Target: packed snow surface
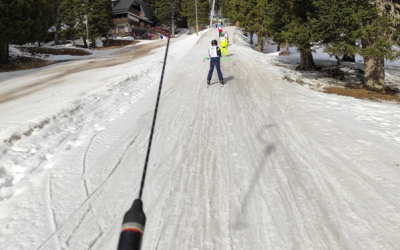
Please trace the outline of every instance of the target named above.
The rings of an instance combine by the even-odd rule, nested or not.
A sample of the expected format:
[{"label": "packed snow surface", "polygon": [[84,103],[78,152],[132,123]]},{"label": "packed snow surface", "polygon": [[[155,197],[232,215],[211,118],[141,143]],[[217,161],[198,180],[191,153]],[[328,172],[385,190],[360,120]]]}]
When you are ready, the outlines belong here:
[{"label": "packed snow surface", "polygon": [[[222,61],[221,66],[226,85],[221,88],[215,74],[210,87],[205,86],[210,61],[203,62],[212,39],[217,38],[217,32],[213,30],[175,40],[170,48],[156,129],[143,197],[144,207],[147,218],[143,249],[398,249],[400,240],[400,110],[397,104],[380,103],[321,93],[284,80],[283,68],[276,66],[273,56],[262,54],[235,42],[235,29],[230,28],[229,61]],[[0,83],[0,240],[0,249],[116,249],[123,215],[137,198],[165,49],[163,45],[140,57],[119,62],[118,57],[100,58],[59,65],[27,73],[15,74]]]}]

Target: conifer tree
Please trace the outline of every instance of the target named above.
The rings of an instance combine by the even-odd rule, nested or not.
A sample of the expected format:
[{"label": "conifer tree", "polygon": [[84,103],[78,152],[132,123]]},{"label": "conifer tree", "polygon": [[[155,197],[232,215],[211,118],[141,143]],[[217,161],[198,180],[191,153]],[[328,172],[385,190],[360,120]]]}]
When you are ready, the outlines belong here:
[{"label": "conifer tree", "polygon": [[103,35],[107,35],[112,25],[112,7],[109,0],[90,0],[89,5],[88,21],[89,33],[90,40],[95,44],[95,40]]},{"label": "conifer tree", "polygon": [[55,32],[55,44],[58,44],[59,42],[60,37],[61,25],[62,25],[59,18],[59,9],[58,9],[62,0],[48,0],[48,6],[50,13],[50,23],[54,26]]},{"label": "conifer tree", "polygon": [[88,0],[62,0],[59,7],[59,17],[58,21],[64,24],[69,28],[61,31],[61,36],[62,34],[63,39],[71,39],[73,40],[78,37],[82,37],[83,39],[84,45],[87,49],[86,34],[86,20],[90,6]]},{"label": "conifer tree", "polygon": [[250,33],[250,39],[252,39],[252,34],[257,34],[258,38],[257,50],[262,51],[264,44],[264,38],[268,33],[268,19],[269,17],[267,12],[268,8],[268,0],[233,0],[231,1],[225,1],[221,3],[222,7],[224,10],[225,16],[234,22],[238,21],[245,31]]},{"label": "conifer tree", "polygon": [[270,18],[268,22],[268,28],[271,32],[277,42],[287,42],[295,44],[300,52],[300,64],[296,69],[303,70],[313,70],[317,68],[314,63],[312,53],[312,44],[319,41],[314,37],[314,30],[312,26],[310,26],[310,20],[315,18],[317,14],[315,6],[313,4],[313,0],[272,0],[268,6],[268,14]]},{"label": "conifer tree", "polygon": [[[162,25],[169,27],[170,23],[172,10],[174,1],[168,0],[155,0],[154,6],[154,13],[157,19],[161,24]],[[180,18],[181,1],[177,1],[177,3],[174,18],[175,20],[179,20]]]},{"label": "conifer tree", "polygon": [[[186,19],[188,23],[188,27],[190,30],[190,27],[195,27],[196,23],[196,18],[195,1],[193,0],[181,0],[180,9],[179,14],[180,12],[180,16],[179,16],[181,20]],[[204,26],[209,23],[210,6],[208,0],[197,0],[197,11],[198,23],[200,27]]]},{"label": "conifer tree", "polygon": [[326,46],[326,51],[340,55],[353,54],[359,54],[364,56],[365,75],[364,84],[365,88],[381,91],[385,89],[384,76],[384,59],[394,60],[400,56],[399,52],[393,48],[398,45],[399,33],[399,20],[395,18],[391,18],[390,15],[380,12],[378,8],[368,0],[329,0],[325,1],[319,0],[314,0],[314,4],[318,10],[318,18],[313,20],[311,24],[316,30],[315,36]]},{"label": "conifer tree", "polygon": [[[171,15],[173,8],[174,0],[170,1],[171,0],[155,0],[154,7],[155,5],[154,12],[155,16],[157,20],[161,26],[169,27],[170,25],[171,19]],[[170,37],[174,37],[175,33],[174,28],[175,30],[175,24],[177,20],[182,20],[181,16],[180,15],[181,5],[181,1],[178,0],[176,3],[175,15],[174,16],[173,22],[172,29],[170,32]]]},{"label": "conifer tree", "polygon": [[[180,15],[181,20],[185,17],[188,24],[188,28],[189,30],[196,25],[195,8],[195,1],[189,0],[181,0],[181,7],[180,11],[181,17]],[[200,3],[200,0],[199,1]]]},{"label": "conifer tree", "polygon": [[267,13],[267,6],[268,4],[266,0],[252,0],[247,2],[253,6],[249,6],[249,11],[246,17],[243,22],[247,26],[247,30],[257,35],[258,37],[257,50],[262,52],[264,45],[264,39],[268,32],[267,26],[269,21]]},{"label": "conifer tree", "polygon": [[10,42],[21,44],[38,39],[38,35],[43,36],[48,27],[38,23],[47,18],[43,14],[46,10],[42,0],[32,1],[34,0],[21,0],[17,1],[13,0],[0,0],[0,7],[0,63],[7,63],[9,59],[8,48]]},{"label": "conifer tree", "polygon": [[45,0],[36,0],[33,5],[32,3],[30,14],[30,18],[33,22],[31,26],[29,34],[30,36],[29,40],[33,42],[37,41],[38,42],[38,46],[40,46],[40,42],[44,40],[48,35],[49,24],[48,20],[49,14],[49,5],[47,1]]},{"label": "conifer tree", "polygon": [[207,1],[209,0],[198,0],[198,22],[200,27],[205,27],[203,26],[209,25],[210,12],[211,8],[210,3]]}]

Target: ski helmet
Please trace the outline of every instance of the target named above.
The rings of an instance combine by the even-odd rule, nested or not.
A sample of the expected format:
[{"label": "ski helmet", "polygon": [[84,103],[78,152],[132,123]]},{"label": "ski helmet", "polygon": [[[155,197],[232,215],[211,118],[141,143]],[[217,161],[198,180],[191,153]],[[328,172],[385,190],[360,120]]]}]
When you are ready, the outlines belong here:
[{"label": "ski helmet", "polygon": [[221,36],[224,36],[226,34],[222,33],[221,32]]},{"label": "ski helmet", "polygon": [[217,45],[217,43],[218,45],[217,40],[212,40],[211,44],[213,45]]}]

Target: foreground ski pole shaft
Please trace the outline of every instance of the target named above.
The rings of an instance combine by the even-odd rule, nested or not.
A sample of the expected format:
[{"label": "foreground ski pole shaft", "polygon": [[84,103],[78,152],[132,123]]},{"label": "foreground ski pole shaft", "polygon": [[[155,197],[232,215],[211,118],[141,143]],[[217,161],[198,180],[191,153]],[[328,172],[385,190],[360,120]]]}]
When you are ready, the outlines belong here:
[{"label": "foreground ski pole shaft", "polygon": [[143,211],[143,204],[141,199],[136,199],[133,203],[132,207],[127,211],[123,219],[123,223],[118,245],[118,250],[141,250],[142,239],[146,222],[146,217]]}]

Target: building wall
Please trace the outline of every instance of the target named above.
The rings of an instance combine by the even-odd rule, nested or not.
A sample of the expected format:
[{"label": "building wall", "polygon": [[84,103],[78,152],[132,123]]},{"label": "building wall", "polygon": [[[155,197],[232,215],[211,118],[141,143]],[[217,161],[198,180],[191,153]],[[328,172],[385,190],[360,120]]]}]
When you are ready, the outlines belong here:
[{"label": "building wall", "polygon": [[127,35],[132,32],[132,30],[136,27],[140,28],[138,27],[149,29],[153,26],[152,25],[143,20],[142,20],[137,17],[145,17],[145,16],[144,12],[140,9],[140,6],[133,5],[128,9],[128,13],[114,15],[113,22],[115,26],[114,28],[110,30],[110,33],[114,35]]}]

